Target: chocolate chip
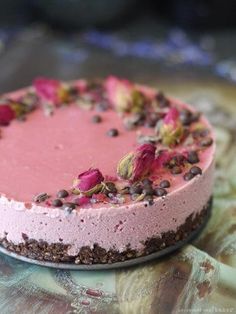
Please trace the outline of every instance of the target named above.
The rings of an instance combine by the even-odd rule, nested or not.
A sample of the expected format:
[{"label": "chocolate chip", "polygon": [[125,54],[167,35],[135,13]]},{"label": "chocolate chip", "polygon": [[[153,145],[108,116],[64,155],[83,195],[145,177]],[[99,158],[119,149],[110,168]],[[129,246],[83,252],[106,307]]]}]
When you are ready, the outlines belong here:
[{"label": "chocolate chip", "polygon": [[192,168],[191,166],[190,173],[193,174],[195,176],[199,174],[202,174],[202,172],[201,168],[197,166],[193,166]]},{"label": "chocolate chip", "polygon": [[177,166],[173,166],[175,167],[171,168],[171,173],[175,175],[178,174],[182,173],[182,171],[181,167]]},{"label": "chocolate chip", "polygon": [[44,202],[46,200],[50,197],[47,193],[41,193],[37,195],[36,195],[33,200],[38,203]]},{"label": "chocolate chip", "polygon": [[135,186],[135,184],[131,186],[129,190],[130,194],[141,194],[143,190],[141,185],[137,185],[137,183]]},{"label": "chocolate chip", "polygon": [[187,161],[192,164],[198,163],[199,162],[199,158],[197,152],[195,151],[190,151],[189,153],[188,151]]},{"label": "chocolate chip", "polygon": [[184,165],[185,159],[185,158],[182,154],[178,154],[176,155],[172,158],[171,159],[168,164],[168,167],[172,168],[176,166],[180,166]]},{"label": "chocolate chip", "polygon": [[62,207],[62,209],[70,213],[71,211],[72,213],[72,210],[76,208],[76,205],[73,203],[67,202],[69,203],[64,203]]},{"label": "chocolate chip", "polygon": [[52,202],[52,206],[56,207],[60,207],[64,204],[63,203],[60,199],[54,199]]},{"label": "chocolate chip", "polygon": [[183,165],[185,160],[185,159],[184,155],[180,154],[178,154],[172,158],[175,160],[177,166],[178,165],[179,167],[179,165]]},{"label": "chocolate chip", "polygon": [[169,188],[170,186],[170,182],[167,180],[162,180],[160,183],[160,187],[163,188]]},{"label": "chocolate chip", "polygon": [[189,126],[191,123],[196,122],[198,121],[200,117],[200,113],[198,112],[191,112],[190,110],[186,109],[185,109],[180,112],[180,120],[184,126]]},{"label": "chocolate chip", "polygon": [[69,196],[69,195],[68,191],[67,191],[63,189],[63,190],[58,191],[57,196],[59,198],[65,198]]},{"label": "chocolate chip", "polygon": [[153,195],[155,192],[153,188],[149,185],[146,185],[145,187],[144,185],[143,192],[145,195]]},{"label": "chocolate chip", "polygon": [[184,180],[187,181],[191,181],[189,180],[193,179],[194,175],[192,173],[188,172],[184,174]]},{"label": "chocolate chip", "polygon": [[153,184],[153,181],[147,178],[146,178],[142,180],[142,182],[144,186],[148,186],[149,184],[149,186]]},{"label": "chocolate chip", "polygon": [[213,142],[213,139],[209,137],[207,138],[206,138],[202,140],[201,139],[200,146],[205,147],[211,146]]},{"label": "chocolate chip", "polygon": [[159,197],[161,197],[167,194],[167,191],[163,188],[156,188],[155,191],[155,195]]},{"label": "chocolate chip", "polygon": [[100,115],[94,115],[92,118],[92,122],[95,123],[99,123],[103,120],[102,119]]},{"label": "chocolate chip", "polygon": [[119,133],[117,129],[113,128],[109,130],[108,129],[107,135],[110,137],[115,137],[119,135]]},{"label": "chocolate chip", "polygon": [[186,126],[190,125],[192,121],[191,118],[192,114],[189,110],[185,109],[180,112],[180,117],[179,115],[180,120],[184,126]]}]

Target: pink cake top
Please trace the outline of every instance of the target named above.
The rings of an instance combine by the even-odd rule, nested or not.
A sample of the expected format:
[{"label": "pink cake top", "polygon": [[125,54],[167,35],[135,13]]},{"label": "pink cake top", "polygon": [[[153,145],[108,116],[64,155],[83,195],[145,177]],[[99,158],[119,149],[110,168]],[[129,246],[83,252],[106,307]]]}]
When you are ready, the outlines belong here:
[{"label": "pink cake top", "polygon": [[1,175],[0,192],[7,197],[27,203],[43,203],[47,206],[60,207],[71,210],[80,206],[100,206],[100,204],[119,204],[145,200],[152,204],[154,198],[162,196],[186,185],[194,176],[202,174],[211,161],[214,148],[211,128],[205,118],[188,106],[165,97],[163,93],[137,85],[125,80],[110,77],[103,82],[87,82],[81,80],[67,84],[55,80],[37,79],[32,88],[3,96],[0,105],[0,125],[9,127],[2,127],[0,146],[1,156],[0,171]]}]

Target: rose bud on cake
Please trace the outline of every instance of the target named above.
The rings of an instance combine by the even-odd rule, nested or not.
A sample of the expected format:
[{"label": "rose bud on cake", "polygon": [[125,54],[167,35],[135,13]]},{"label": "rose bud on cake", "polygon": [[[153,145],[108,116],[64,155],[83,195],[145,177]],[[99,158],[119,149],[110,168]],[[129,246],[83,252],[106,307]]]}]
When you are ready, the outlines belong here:
[{"label": "rose bud on cake", "polygon": [[123,79],[119,79],[115,77],[111,76],[105,81],[105,88],[107,95],[109,101],[116,110],[117,111],[122,113],[123,112],[130,112],[137,113],[142,111],[146,101],[144,94],[136,88],[134,84],[133,85],[130,81]]},{"label": "rose bud on cake", "polygon": [[183,131],[183,126],[179,118],[179,111],[175,108],[171,108],[166,115],[163,120],[163,122],[161,126],[160,125],[159,133],[163,144],[167,146],[172,146],[178,144],[181,140],[183,136],[184,130]]},{"label": "rose bud on cake", "polygon": [[0,104],[0,126],[5,126],[9,125],[9,124],[15,117],[15,113],[14,111],[9,104]]},{"label": "rose bud on cake", "polygon": [[150,144],[144,144],[140,146],[133,152],[131,152],[124,156],[119,162],[117,168],[117,173],[120,178],[131,181],[132,182],[137,181],[148,175],[152,167],[153,163],[155,159],[155,154],[156,148],[154,145]]},{"label": "rose bud on cake", "polygon": [[119,112],[128,112],[130,108],[132,97],[131,98],[133,88],[134,88],[132,83],[127,80],[123,79],[119,79],[113,76],[109,76],[105,82],[105,88],[107,93],[107,97],[109,101],[115,109]]},{"label": "rose bud on cake", "polygon": [[81,193],[88,196],[92,196],[93,194],[98,193],[102,190],[103,186],[102,182],[104,181],[104,178],[102,174],[99,170],[100,169],[94,169],[92,168],[78,175],[78,178],[74,181],[73,186],[75,190],[75,194],[77,193]]},{"label": "rose bud on cake", "polygon": [[58,106],[63,103],[67,103],[70,99],[69,89],[66,85],[61,82],[57,80],[44,78],[41,77],[34,80],[33,85],[35,89],[36,93],[43,101],[48,102],[55,105],[56,106]]}]

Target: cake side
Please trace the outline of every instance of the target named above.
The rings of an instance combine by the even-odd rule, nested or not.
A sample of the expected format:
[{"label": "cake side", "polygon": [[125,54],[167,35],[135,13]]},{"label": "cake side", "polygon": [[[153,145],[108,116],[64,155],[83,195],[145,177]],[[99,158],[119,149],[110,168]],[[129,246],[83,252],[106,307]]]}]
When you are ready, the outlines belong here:
[{"label": "cake side", "polygon": [[189,238],[192,234],[194,232],[201,228],[201,226],[205,224],[207,218],[209,217],[212,205],[212,199],[211,197],[202,210],[193,216],[193,214],[187,217],[184,223],[178,227],[176,231],[169,231],[165,232],[160,235],[147,238],[142,244],[142,250],[132,249],[128,243],[123,251],[119,251],[114,248],[111,248],[107,250],[95,243],[91,246],[84,246],[80,248],[76,255],[72,255],[69,253],[70,245],[59,242],[50,244],[46,241],[41,239],[38,241],[33,239],[29,239],[27,235],[23,234],[24,241],[16,244],[11,241],[7,240],[7,233],[5,233],[4,237],[0,239],[0,244],[9,251],[29,258],[41,261],[47,261],[59,263],[60,262],[68,262],[76,264],[83,264],[87,265],[96,264],[107,264],[120,262],[154,253],[175,245],[179,242]]}]

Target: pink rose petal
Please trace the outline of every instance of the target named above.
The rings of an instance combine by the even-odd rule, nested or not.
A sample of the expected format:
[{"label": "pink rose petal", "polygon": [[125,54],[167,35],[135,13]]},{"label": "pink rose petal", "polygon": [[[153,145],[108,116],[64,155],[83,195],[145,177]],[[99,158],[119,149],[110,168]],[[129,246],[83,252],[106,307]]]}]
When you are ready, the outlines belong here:
[{"label": "pink rose petal", "polygon": [[3,126],[7,126],[15,117],[15,113],[11,107],[7,104],[1,104],[0,107],[0,125]]},{"label": "pink rose petal", "polygon": [[141,178],[149,173],[153,163],[155,159],[155,154],[156,148],[154,145],[150,144],[143,144],[136,149],[133,164],[134,162],[133,174],[131,178],[132,181],[135,181]]},{"label": "pink rose petal", "polygon": [[98,169],[92,169],[92,168],[78,175],[79,182],[77,187],[78,187],[80,191],[84,192],[89,190],[96,186],[96,185],[101,183],[104,179],[103,175],[101,173]]}]

